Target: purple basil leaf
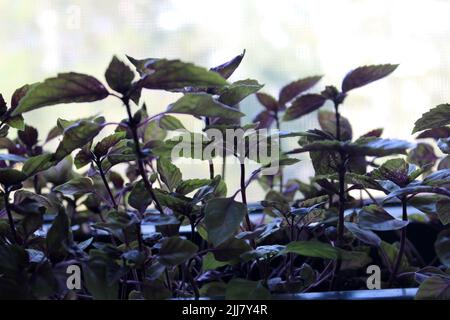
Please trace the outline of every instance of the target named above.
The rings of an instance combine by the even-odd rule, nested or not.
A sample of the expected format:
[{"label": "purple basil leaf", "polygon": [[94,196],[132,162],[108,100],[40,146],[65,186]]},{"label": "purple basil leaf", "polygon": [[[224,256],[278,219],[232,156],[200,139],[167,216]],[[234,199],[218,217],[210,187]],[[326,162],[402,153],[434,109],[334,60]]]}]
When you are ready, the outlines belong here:
[{"label": "purple basil leaf", "polygon": [[440,139],[441,138],[446,138],[450,137],[450,127],[437,127],[439,128],[435,128],[427,130],[419,134],[416,139],[432,138],[436,140]]},{"label": "purple basil leaf", "polygon": [[3,97],[4,96],[0,94],[0,117],[1,117],[6,113],[7,109],[7,105]]},{"label": "purple basil leaf", "polygon": [[220,92],[220,96],[219,96],[218,100],[226,105],[231,106],[235,106],[251,94],[255,93],[264,86],[260,84],[255,80],[247,79],[245,80],[241,80],[233,83]]},{"label": "purple basil leaf", "polygon": [[268,94],[264,93],[256,93],[256,96],[259,102],[260,103],[268,110],[277,112],[279,105],[276,99],[272,96]]},{"label": "purple basil leaf", "polygon": [[57,126],[56,126],[52,128],[47,135],[45,142],[46,143],[51,140],[57,137],[63,133],[63,130]]},{"label": "purple basil leaf", "polygon": [[348,73],[345,77],[342,83],[342,91],[347,92],[351,90],[365,85],[385,77],[394,71],[398,66],[396,63],[395,65],[389,64],[384,64],[382,65],[373,65],[360,67],[353,70]]},{"label": "purple basil leaf", "polygon": [[429,144],[423,143],[419,143],[417,146],[408,153],[408,160],[409,162],[417,165],[422,168],[425,166],[433,166],[438,158],[435,153],[433,147]]},{"label": "purple basil leaf", "polygon": [[383,132],[383,128],[379,128],[372,130],[361,136],[359,139],[363,138],[367,138],[372,137],[380,138]]},{"label": "purple basil leaf", "polygon": [[105,73],[105,77],[108,84],[112,89],[120,93],[125,94],[130,90],[132,82],[135,76],[134,72],[130,68],[130,67],[120,60],[115,56],[114,56],[107,69]]},{"label": "purple basil leaf", "polygon": [[449,155],[445,157],[439,162],[439,164],[437,170],[439,170],[450,169],[450,155]]},{"label": "purple basil leaf", "polygon": [[404,159],[400,158],[391,159],[383,163],[380,167],[373,170],[370,174],[372,178],[380,180],[388,180],[392,182],[401,187],[405,187],[409,182],[409,165]]},{"label": "purple basil leaf", "polygon": [[18,136],[20,140],[23,144],[29,148],[32,148],[38,141],[38,130],[35,128],[31,126],[25,125],[24,130],[22,131],[18,131]]},{"label": "purple basil leaf", "polygon": [[69,73],[61,73],[56,77],[47,79],[43,82],[32,85],[12,113],[13,116],[43,107],[53,105],[65,103],[84,102],[92,102],[106,98],[109,94],[105,87],[95,78],[88,75],[71,72]]},{"label": "purple basil leaf", "polygon": [[317,94],[306,94],[301,96],[294,100],[291,106],[287,109],[285,114],[283,120],[288,121],[296,119],[300,117],[316,110],[320,108],[325,102],[326,98],[321,95]]},{"label": "purple basil leaf", "polygon": [[[318,118],[319,123],[322,130],[331,134],[335,137],[337,136],[336,116],[334,112],[323,110],[324,111],[319,111]],[[352,128],[347,118],[340,116],[340,138],[344,141],[352,139]]]},{"label": "purple basil leaf", "polygon": [[218,66],[211,68],[210,71],[213,71],[219,73],[223,78],[228,79],[234,72],[237,69],[245,55],[246,51],[244,50],[241,54],[233,58],[233,59]]},{"label": "purple basil leaf", "polygon": [[266,110],[261,112],[254,118],[253,122],[255,123],[259,122],[258,129],[269,128],[270,128],[275,119],[274,118],[273,114],[269,111]]},{"label": "purple basil leaf", "polygon": [[323,76],[312,76],[306,78],[300,79],[296,81],[292,82],[281,89],[279,96],[279,103],[284,104],[290,101],[297,96],[307,90],[308,90],[318,83]]},{"label": "purple basil leaf", "polygon": [[408,224],[408,221],[399,220],[390,215],[390,214],[381,207],[376,205],[368,205],[370,206],[363,207],[359,213],[358,218],[358,224],[360,228],[368,230],[379,231],[386,231],[402,229],[404,227]]},{"label": "purple basil leaf", "polygon": [[179,90],[189,86],[194,89],[199,88],[219,88],[228,85],[226,81],[220,74],[195,65],[191,63],[183,62],[179,60],[155,59],[149,59],[144,63],[145,68],[142,79],[135,83],[135,90],[138,88],[170,90]]},{"label": "purple basil leaf", "polygon": [[357,224],[349,222],[344,222],[345,226],[356,238],[365,243],[373,246],[378,247],[381,245],[381,240],[377,234],[370,230],[366,230],[359,227]]},{"label": "purple basil leaf", "polygon": [[444,126],[450,124],[450,104],[441,104],[422,114],[421,118],[416,121],[412,134],[413,133],[427,129],[436,128]]},{"label": "purple basil leaf", "polygon": [[16,89],[11,98],[11,108],[14,109],[18,106],[20,101],[26,94],[30,87],[31,86],[27,84],[23,86],[17,89]]}]

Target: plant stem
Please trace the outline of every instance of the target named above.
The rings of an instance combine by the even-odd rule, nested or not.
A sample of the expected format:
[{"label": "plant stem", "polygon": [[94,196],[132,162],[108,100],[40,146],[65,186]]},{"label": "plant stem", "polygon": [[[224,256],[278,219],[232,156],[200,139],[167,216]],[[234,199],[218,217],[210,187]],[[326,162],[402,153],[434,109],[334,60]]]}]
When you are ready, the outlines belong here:
[{"label": "plant stem", "polygon": [[[295,240],[295,230],[296,226],[295,221],[295,215],[292,214],[291,220],[289,224],[290,232],[290,242],[296,241]],[[289,277],[293,279],[294,277],[294,264],[295,256],[293,253],[289,253]]]},{"label": "plant stem", "polygon": [[[345,204],[346,200],[345,189],[346,161],[346,155],[344,151],[339,151],[340,161],[338,167],[339,199],[338,216],[337,235],[337,239],[336,243],[338,247],[342,245],[344,236]],[[331,273],[332,278],[330,284],[330,290],[334,290],[336,285],[337,275],[339,274],[342,263],[341,259],[337,259],[334,263],[334,268],[332,274]],[[335,101],[334,103],[336,123],[336,140],[341,141],[340,115],[339,110],[339,103]]]},{"label": "plant stem", "polygon": [[[339,245],[343,242],[344,227],[344,221],[345,203],[346,199],[345,194],[345,186],[346,164],[346,154],[342,151],[340,151],[340,163],[338,167],[339,185],[339,211],[337,233],[337,241]],[[341,142],[340,114],[339,111],[339,105],[336,101],[334,103],[336,122],[336,139]]]},{"label": "plant stem", "polygon": [[121,300],[125,300],[126,299],[127,285],[127,275],[124,275],[122,278],[121,296]]},{"label": "plant stem", "polygon": [[195,223],[194,219],[191,218],[190,220],[191,232],[191,241],[194,242],[195,236]]},{"label": "plant stem", "polygon": [[[152,173],[157,173],[157,169],[156,171],[153,165],[152,162],[153,161],[147,161],[146,163],[150,168]],[[160,187],[161,189],[163,185],[163,184],[159,176],[160,175],[156,175],[156,182],[157,180]]]},{"label": "plant stem", "polygon": [[366,189],[368,188],[363,188],[363,189],[370,198],[376,205],[380,205],[376,198],[374,198],[374,196]]},{"label": "plant stem", "polygon": [[312,288],[316,287],[329,277],[329,276],[333,274],[333,272],[328,272],[328,269],[333,265],[333,261],[332,261],[328,263],[328,264],[323,270],[317,277],[317,281],[313,283],[309,286],[301,291],[301,293],[304,293],[308,291]]},{"label": "plant stem", "polygon": [[209,160],[209,167],[210,179],[213,180],[214,178],[215,173],[214,172],[214,165],[212,160]]},{"label": "plant stem", "polygon": [[12,110],[12,108],[10,108],[3,114],[2,118],[3,118],[0,122],[0,128],[10,119],[10,115]]},{"label": "plant stem", "polygon": [[[242,163],[240,165],[240,185],[242,201],[245,206],[247,206],[246,190],[245,171],[245,165],[246,164]],[[248,231],[252,231],[252,228],[250,220],[248,213],[246,213],[245,217]]]},{"label": "plant stem", "polygon": [[335,113],[336,123],[336,139],[340,141],[341,139],[341,134],[340,121],[339,104],[336,102],[334,102]]},{"label": "plant stem", "polygon": [[142,239],[141,229],[141,225],[142,224],[138,223],[136,225],[136,235],[138,243],[138,248],[141,253],[144,249],[144,245]]},{"label": "plant stem", "polygon": [[331,277],[332,277],[330,282],[329,291],[333,291],[336,290],[337,276],[340,271],[342,264],[342,260],[340,259],[338,259],[333,262],[334,267],[331,273]]},{"label": "plant stem", "polygon": [[[141,149],[140,144],[138,133],[138,125],[134,119],[132,114],[130,105],[128,97],[123,97],[122,101],[126,107],[128,118],[129,126],[132,136],[134,142],[137,165],[145,187],[148,193],[149,193],[155,204],[156,209],[160,212],[161,216],[164,212],[163,209],[155,195],[152,185],[149,181],[147,175],[143,159],[144,159],[144,155]],[[142,241],[141,228],[141,222],[140,220],[136,227],[136,234],[138,241],[139,251],[141,252],[145,249]],[[145,268],[142,268],[142,276],[145,280]],[[132,270],[135,277],[138,279],[138,276],[136,270]],[[139,290],[142,288],[138,287],[136,288]]]},{"label": "plant stem", "polygon": [[155,204],[156,209],[162,214],[164,214],[163,209],[158,200],[154,192],[151,184],[148,179],[145,169],[143,161],[143,154],[140,146],[139,139],[137,131],[137,125],[134,120],[132,115],[130,106],[129,99],[124,97],[122,100],[126,107],[129,120],[129,125],[132,136],[134,142],[138,168],[146,189],[149,193],[153,200]]},{"label": "plant stem", "polygon": [[200,296],[199,290],[194,278],[193,277],[190,271],[190,269],[189,264],[185,264],[183,265],[184,271],[183,269],[184,273],[188,279],[188,282],[191,284],[192,290],[193,288],[195,300],[199,300]]},{"label": "plant stem", "polygon": [[33,187],[36,193],[40,195],[41,193],[41,189],[39,185],[39,176],[37,175],[36,174],[33,178]]},{"label": "plant stem", "polygon": [[339,173],[338,171],[339,177],[339,211],[337,233],[338,231],[337,240],[339,245],[343,242],[344,228],[344,223],[345,215],[344,217],[345,209],[345,200],[346,202],[345,193],[345,177],[346,171],[345,164],[340,164],[339,167]]},{"label": "plant stem", "polygon": [[[401,263],[404,252],[406,240],[406,226],[402,228],[401,232],[400,241],[400,245],[399,249],[393,269],[390,277],[388,286],[391,287],[395,279]],[[407,202],[406,198],[404,198],[400,201],[402,201],[402,220],[404,221],[408,221],[407,210]]]},{"label": "plant stem", "polygon": [[136,281],[135,286],[136,284],[136,290],[142,292],[142,288],[141,283],[138,276],[136,269],[132,269],[131,271],[132,271],[133,276]]},{"label": "plant stem", "polygon": [[118,205],[115,199],[111,189],[106,178],[105,172],[104,171],[102,167],[102,163],[101,160],[96,160],[94,161],[99,171],[100,176],[107,191],[113,206],[116,211],[118,209]]},{"label": "plant stem", "polygon": [[[214,179],[214,174],[215,176],[214,169],[214,165],[212,159],[210,159],[208,160],[209,164],[209,168],[210,178],[211,180]],[[210,124],[210,119],[209,117],[205,117],[205,127],[208,127]]]},{"label": "plant stem", "polygon": [[[113,207],[116,211],[118,210],[118,206],[116,201],[109,186],[107,179],[106,181],[106,176],[104,171],[102,167],[102,161],[99,159],[94,158],[94,162],[96,165],[98,169],[104,185],[108,193],[112,203]],[[116,245],[116,242],[114,237],[112,233],[110,235],[112,245]],[[99,215],[102,222],[106,222],[106,221],[101,211]]]},{"label": "plant stem", "polygon": [[169,273],[166,267],[164,271],[164,272],[166,280],[167,286],[167,287],[171,292],[173,296],[173,291],[172,284]]},{"label": "plant stem", "polygon": [[226,181],[225,180],[226,166],[226,164],[227,160],[226,162],[227,157],[226,156],[226,152],[224,152],[222,160],[222,173],[221,171],[222,176],[222,180]]},{"label": "plant stem", "polygon": [[[246,187],[245,172],[245,162],[244,164],[245,159],[242,159],[241,163],[240,164],[240,183],[241,195],[243,204],[247,207]],[[248,231],[252,231],[252,227],[247,208],[246,207],[245,222],[246,220],[247,229]],[[256,248],[256,244],[254,240],[253,239],[250,241],[253,248]]]},{"label": "plant stem", "polygon": [[[279,190],[280,193],[283,193],[283,180],[284,176],[283,173],[283,169],[280,165],[279,170],[279,177],[280,181]],[[278,115],[278,112],[276,112],[275,116],[276,128],[279,133],[281,127],[280,122]],[[280,138],[279,141],[279,156],[281,156],[282,148],[281,143],[282,143]]]},{"label": "plant stem", "polygon": [[4,197],[4,201],[5,209],[7,213],[9,223],[12,235],[15,243],[17,244],[19,243],[13,219],[9,202],[9,197],[10,193],[5,187],[5,192],[3,193]]}]

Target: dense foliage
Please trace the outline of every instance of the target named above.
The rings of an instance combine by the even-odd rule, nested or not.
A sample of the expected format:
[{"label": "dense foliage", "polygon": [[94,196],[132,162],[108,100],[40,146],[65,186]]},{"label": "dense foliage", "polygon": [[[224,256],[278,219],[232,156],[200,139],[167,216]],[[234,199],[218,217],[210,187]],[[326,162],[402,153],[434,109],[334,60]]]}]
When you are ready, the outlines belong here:
[{"label": "dense foliage", "polygon": [[[105,73],[106,83],[86,74],[70,72],[16,89],[9,104],[0,99],[0,182],[0,299],[160,299],[184,297],[217,296],[233,299],[265,299],[274,294],[335,290],[366,289],[367,265],[375,264],[382,268],[382,287],[420,287],[417,298],[450,298],[450,246],[450,232],[445,226],[450,222],[450,104],[439,105],[423,115],[415,124],[413,133],[420,132],[416,139],[434,139],[444,157],[436,155],[434,144],[381,138],[383,129],[377,128],[360,137],[354,137],[349,120],[340,113],[347,95],[353,90],[389,75],[398,67],[390,64],[359,67],[345,75],[340,89],[329,85],[319,92],[310,92],[321,81],[321,76],[312,76],[293,81],[282,88],[277,98],[260,91],[263,86],[251,78],[232,82],[228,80],[244,58],[244,53],[210,70],[177,60],[128,58],[129,63],[113,58]],[[228,190],[223,177],[226,171],[216,174],[212,159],[202,159],[210,163],[204,179],[186,179],[171,159],[171,152],[179,141],[170,134],[185,128],[175,114],[186,114],[202,119],[206,129],[228,130],[274,128],[280,139],[298,139],[299,148],[284,151],[280,142],[279,170],[270,176],[260,174],[268,164],[260,161],[261,169],[247,174],[245,158],[250,158],[248,150],[224,152],[240,159],[240,190]],[[95,115],[95,102],[109,97],[116,98],[123,106],[125,119],[118,123],[109,122],[101,116],[72,120],[58,119],[55,127],[44,137],[30,124],[25,124],[21,114],[48,106],[90,101]],[[426,262],[409,238],[407,231],[412,222],[432,225],[439,230],[432,259]],[[162,90],[184,94],[162,113],[149,115],[151,108],[141,101],[141,90]],[[282,166],[295,165],[302,168],[293,154],[309,153],[316,174],[308,182],[284,178]],[[318,110],[319,129],[287,133],[281,130],[283,122],[295,120]],[[242,124],[239,103],[253,93],[264,108],[252,124]],[[247,204],[246,189],[250,183],[260,183],[267,193],[259,205]],[[69,289],[67,285],[70,265],[82,269],[82,288]],[[399,220],[388,212],[390,206],[401,207],[402,216]],[[43,146],[52,139],[60,139],[56,149],[50,152]],[[203,132],[189,133],[204,136],[204,149],[215,142]],[[407,216],[410,207],[417,207],[424,215]]]}]

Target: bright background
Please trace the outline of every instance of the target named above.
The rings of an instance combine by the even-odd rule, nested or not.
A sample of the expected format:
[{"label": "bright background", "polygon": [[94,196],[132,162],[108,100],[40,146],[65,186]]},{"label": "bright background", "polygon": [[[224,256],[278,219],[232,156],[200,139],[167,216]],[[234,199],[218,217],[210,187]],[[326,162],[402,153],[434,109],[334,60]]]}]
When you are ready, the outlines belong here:
[{"label": "bright background", "polygon": [[[378,127],[385,127],[384,136],[412,139],[410,135],[414,121],[432,106],[449,101],[450,75],[450,1],[442,0],[309,0],[295,1],[229,0],[225,1],[201,0],[94,0],[32,0],[0,1],[0,38],[2,43],[0,65],[0,91],[8,101],[14,89],[24,84],[39,81],[63,71],[74,71],[91,74],[103,80],[103,74],[113,54],[128,54],[137,58],[152,57],[178,58],[208,67],[224,62],[246,49],[248,54],[231,80],[253,78],[266,85],[263,90],[276,95],[283,85],[298,78],[316,74],[326,75],[316,90],[320,90],[327,84],[339,85],[342,78],[350,69],[365,64],[400,63],[400,67],[388,78],[352,92],[342,109],[344,115],[350,119],[356,136]],[[124,110],[116,100],[108,99],[88,106],[77,104],[58,106],[27,114],[25,119],[43,131],[41,140],[59,117],[70,119],[101,113],[114,122],[124,118]],[[178,97],[172,94],[158,93],[145,93],[144,98],[151,112],[159,112]],[[313,173],[306,157],[303,162],[287,170],[287,176],[305,179]],[[317,126],[316,113],[289,124],[284,129],[303,130]],[[251,96],[240,107],[249,115],[243,120],[249,122],[261,108]],[[206,177],[208,172],[184,165],[186,177]],[[237,188],[238,181],[235,168],[228,168],[229,190]],[[262,191],[256,183],[249,190],[250,201],[261,197]],[[196,126],[190,118],[184,118],[189,126]],[[296,146],[295,141],[289,141],[285,146]]]}]

